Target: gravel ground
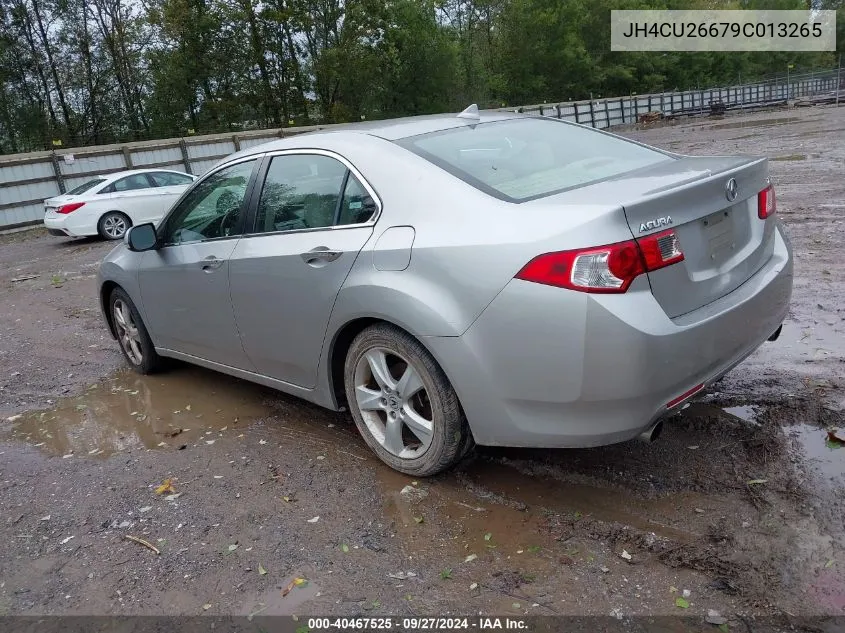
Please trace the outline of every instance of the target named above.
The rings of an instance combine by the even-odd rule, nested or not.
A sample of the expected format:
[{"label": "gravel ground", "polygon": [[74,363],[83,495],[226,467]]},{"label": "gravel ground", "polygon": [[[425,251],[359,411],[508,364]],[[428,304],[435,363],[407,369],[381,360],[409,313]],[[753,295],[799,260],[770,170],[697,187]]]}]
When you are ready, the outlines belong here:
[{"label": "gravel ground", "polygon": [[[37,230],[0,237],[0,599],[0,614],[253,614],[424,615],[438,614],[703,615],[714,608],[736,626],[762,614],[780,617],[845,615],[845,479],[845,451],[825,444],[827,426],[843,426],[845,295],[839,264],[845,215],[845,108],[815,108],[686,121],[620,133],[672,150],[690,154],[749,153],[770,156],[780,212],[797,250],[793,307],[780,340],[766,345],[719,384],[719,389],[669,422],[659,442],[563,451],[482,449],[450,473],[415,482],[384,467],[372,457],[346,417],[248,383],[182,365],[149,379],[126,372],[97,312],[94,274],[110,243],[50,238]],[[155,492],[168,479],[173,490]]]}]

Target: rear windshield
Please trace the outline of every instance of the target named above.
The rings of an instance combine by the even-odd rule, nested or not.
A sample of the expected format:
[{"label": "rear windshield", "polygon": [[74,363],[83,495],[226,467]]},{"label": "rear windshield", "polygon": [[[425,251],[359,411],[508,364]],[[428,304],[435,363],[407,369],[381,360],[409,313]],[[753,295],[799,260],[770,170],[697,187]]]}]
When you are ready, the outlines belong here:
[{"label": "rear windshield", "polygon": [[89,181],[88,181],[67,192],[67,195],[77,195],[82,193],[106,181],[103,179],[94,179]]},{"label": "rear windshield", "polygon": [[548,119],[529,119],[525,118],[467,126],[403,139],[400,144],[481,190],[499,198],[516,202],[526,201],[612,177],[630,171],[672,159],[663,153],[583,127]]}]

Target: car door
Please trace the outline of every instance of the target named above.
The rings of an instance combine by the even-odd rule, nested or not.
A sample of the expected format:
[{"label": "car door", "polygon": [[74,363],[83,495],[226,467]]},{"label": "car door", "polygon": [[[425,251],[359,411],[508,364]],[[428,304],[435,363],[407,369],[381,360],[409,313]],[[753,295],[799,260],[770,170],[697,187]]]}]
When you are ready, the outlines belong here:
[{"label": "car door", "polygon": [[258,372],[300,387],[314,388],[316,381],[318,362],[330,315],[337,295],[360,251],[372,234],[379,203],[375,193],[345,160],[328,152],[311,150],[279,153],[265,158],[263,183],[251,221],[252,227],[236,245],[230,264],[230,290],[237,323],[244,349]]},{"label": "car door", "polygon": [[258,159],[253,157],[223,167],[207,175],[172,211],[159,227],[160,248],[144,253],[138,275],[141,292],[149,326],[159,346],[213,362],[241,369],[253,370],[239,339],[229,294],[229,273],[230,259],[242,233],[248,191]]}]

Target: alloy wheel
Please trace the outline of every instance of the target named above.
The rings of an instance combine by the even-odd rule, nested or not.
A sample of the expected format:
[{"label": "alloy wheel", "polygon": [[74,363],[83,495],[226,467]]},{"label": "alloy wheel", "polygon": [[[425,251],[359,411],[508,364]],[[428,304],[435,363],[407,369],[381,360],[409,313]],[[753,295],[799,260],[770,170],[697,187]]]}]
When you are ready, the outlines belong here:
[{"label": "alloy wheel", "polygon": [[141,345],[141,336],[128,305],[121,299],[114,300],[113,309],[114,322],[117,330],[118,338],[123,349],[130,361],[136,365],[140,365],[143,361],[143,355]]},{"label": "alloy wheel", "polygon": [[434,418],[430,399],[419,371],[412,363],[396,352],[382,347],[372,347],[360,357],[354,372],[354,389],[356,404],[371,435],[389,453],[404,459],[414,459],[425,453],[433,442]]},{"label": "alloy wheel", "polygon": [[111,215],[106,217],[103,223],[103,230],[111,239],[117,239],[123,236],[127,229],[127,224],[125,219],[118,215]]}]

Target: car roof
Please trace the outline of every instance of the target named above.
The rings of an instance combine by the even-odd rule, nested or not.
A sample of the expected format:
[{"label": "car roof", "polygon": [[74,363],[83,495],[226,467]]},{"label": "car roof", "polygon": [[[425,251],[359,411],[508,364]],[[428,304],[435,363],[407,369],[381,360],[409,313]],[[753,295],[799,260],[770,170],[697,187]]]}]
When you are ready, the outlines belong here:
[{"label": "car roof", "polygon": [[394,141],[423,134],[505,120],[526,118],[530,116],[507,112],[479,113],[478,118],[461,118],[454,114],[425,115],[369,122],[336,125],[325,129],[299,134],[249,147],[226,157],[217,163],[215,167],[237,159],[272,151],[289,149],[326,147],[331,145],[331,139],[340,135],[368,135],[390,141]]},{"label": "car roof", "polygon": [[92,179],[97,179],[101,178],[109,181],[113,181],[130,175],[154,172],[170,172],[188,176],[192,175],[186,173],[171,169],[150,167],[152,168],[135,169],[120,171],[93,177]]}]

